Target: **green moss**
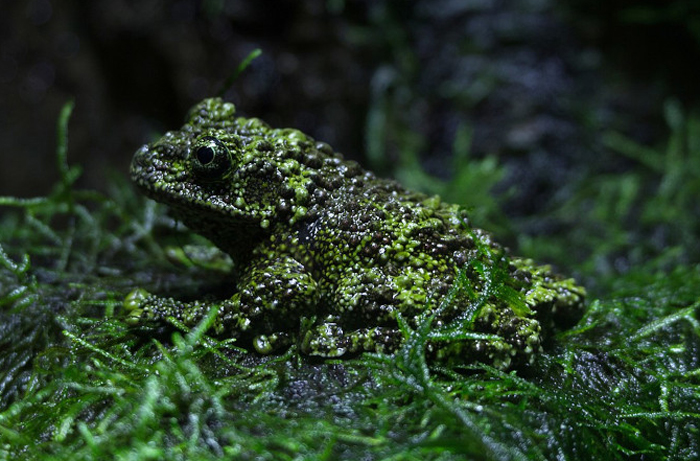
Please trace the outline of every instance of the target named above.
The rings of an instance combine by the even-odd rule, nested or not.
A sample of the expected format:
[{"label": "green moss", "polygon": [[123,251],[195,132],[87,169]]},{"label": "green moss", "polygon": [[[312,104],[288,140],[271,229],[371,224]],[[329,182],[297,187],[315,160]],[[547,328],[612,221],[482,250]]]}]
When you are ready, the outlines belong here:
[{"label": "green moss", "polygon": [[[602,280],[602,295],[591,301],[585,317],[574,328],[551,339],[535,362],[509,374],[484,365],[452,367],[429,365],[430,343],[461,330],[438,329],[434,317],[423,318],[413,330],[401,322],[405,342],[395,355],[373,354],[339,362],[309,360],[292,349],[286,355],[262,357],[203,334],[212,317],[191,331],[174,322],[170,328],[128,328],[120,312],[122,299],[134,286],[193,298],[218,291],[229,264],[199,265],[196,258],[168,257],[167,245],[202,244],[200,239],[171,222],[162,208],[135,196],[126,181],[116,177],[107,196],[73,187],[76,169],[62,162],[62,179],[51,196],[24,200],[4,196],[0,238],[0,459],[252,459],[499,459],[692,459],[700,450],[699,326],[700,266],[680,262],[668,271],[654,260],[622,275]],[[489,287],[507,297],[509,292],[497,264],[477,268],[490,280]],[[484,297],[459,276],[445,309],[460,289],[476,300]],[[682,209],[675,212],[681,226],[692,225]]]},{"label": "green moss", "polygon": [[555,262],[565,266],[576,260],[581,261],[576,270],[587,278],[588,286],[603,293],[619,284],[617,275],[628,272],[668,272],[678,265],[692,265],[700,259],[700,247],[696,243],[700,230],[700,203],[697,199],[700,195],[700,117],[696,112],[683,110],[678,101],[671,99],[665,105],[664,116],[669,132],[668,140],[655,147],[643,146],[616,132],[605,133],[603,139],[609,155],[623,157],[632,165],[625,171],[614,175],[584,172],[566,197],[546,217],[558,223],[560,231],[556,234],[536,237],[521,234],[518,238],[520,249],[527,254]]}]

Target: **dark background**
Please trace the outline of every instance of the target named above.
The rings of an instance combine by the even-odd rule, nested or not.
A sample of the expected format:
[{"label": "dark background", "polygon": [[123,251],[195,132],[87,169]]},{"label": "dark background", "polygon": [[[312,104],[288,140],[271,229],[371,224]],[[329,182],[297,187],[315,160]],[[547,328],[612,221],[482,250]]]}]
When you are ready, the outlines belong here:
[{"label": "dark background", "polygon": [[[69,163],[83,165],[82,186],[103,189],[109,170],[126,176],[132,153],[143,143],[180,126],[188,108],[202,98],[215,95],[246,56],[257,47],[263,52],[224,94],[244,115],[261,117],[272,125],[297,127],[384,175],[390,175],[407,136],[419,135],[416,150],[426,171],[439,177],[450,177],[449,160],[458,127],[473,127],[472,153],[477,158],[493,153],[508,172],[498,190],[516,190],[503,199],[504,213],[513,217],[544,211],[553,196],[584,174],[621,172],[630,166],[622,157],[608,155],[599,140],[602,132],[614,129],[647,146],[662,142],[668,134],[661,115],[663,102],[674,99],[691,112],[698,104],[700,74],[700,9],[691,1],[608,1],[500,0],[346,1],[339,0],[171,1],[17,1],[3,0],[0,18],[0,195],[35,196],[46,194],[59,176],[55,164],[55,124],[62,105],[72,98],[76,101],[69,132]],[[368,136],[377,120],[385,124],[379,139]],[[366,158],[372,144],[379,146],[384,159]]]}]

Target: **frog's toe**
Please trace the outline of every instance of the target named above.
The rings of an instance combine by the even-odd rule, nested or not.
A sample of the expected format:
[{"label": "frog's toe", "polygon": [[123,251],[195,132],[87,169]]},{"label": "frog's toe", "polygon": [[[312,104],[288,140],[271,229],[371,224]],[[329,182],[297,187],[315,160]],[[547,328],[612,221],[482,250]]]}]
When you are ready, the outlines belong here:
[{"label": "frog's toe", "polygon": [[123,306],[128,315],[126,319],[128,323],[136,323],[141,319],[144,314],[143,304],[149,293],[141,288],[138,288],[131,291],[126,297],[123,302]]},{"label": "frog's toe", "polygon": [[254,338],[253,345],[256,351],[261,354],[266,355],[278,350],[283,347],[291,345],[292,341],[292,337],[289,334],[282,332],[265,335],[259,335]]},{"label": "frog's toe", "polygon": [[132,325],[136,325],[140,323],[141,323],[142,317],[141,319],[142,310],[134,310],[133,312],[132,310],[124,320],[127,324]]},{"label": "frog's toe", "polygon": [[150,294],[145,290],[140,288],[138,288],[131,291],[126,297],[123,302],[123,305],[126,310],[131,312],[141,310],[141,306],[144,301]]},{"label": "frog's toe", "polygon": [[301,343],[301,351],[308,355],[329,358],[335,358],[343,356],[347,350],[345,344],[348,340],[340,326],[334,323],[329,322],[317,325],[307,331]]}]

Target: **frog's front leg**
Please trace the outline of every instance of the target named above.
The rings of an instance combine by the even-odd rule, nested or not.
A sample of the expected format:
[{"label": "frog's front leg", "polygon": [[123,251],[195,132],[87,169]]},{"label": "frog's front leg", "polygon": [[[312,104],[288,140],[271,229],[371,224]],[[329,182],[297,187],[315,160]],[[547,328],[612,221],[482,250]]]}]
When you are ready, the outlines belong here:
[{"label": "frog's front leg", "polygon": [[300,262],[289,256],[283,255],[272,258],[259,260],[248,267],[242,274],[237,284],[238,290],[231,298],[223,300],[184,302],[171,298],[158,297],[140,289],[132,291],[124,301],[124,307],[129,313],[129,318],[132,323],[138,323],[142,321],[157,321],[172,317],[189,326],[193,326],[205,318],[212,308],[218,311],[212,328],[217,335],[239,336],[242,332],[249,332],[258,336],[253,343],[260,352],[269,352],[289,342],[288,335],[283,332],[297,331],[300,312],[312,312],[317,303],[318,296],[317,283]]},{"label": "frog's front leg", "polygon": [[[171,317],[188,326],[193,326],[203,319],[210,310],[214,308],[214,303],[208,303],[200,301],[190,302],[185,302],[170,298],[153,295],[140,287],[131,291],[123,301],[123,306],[127,313],[126,323],[134,325],[151,321],[161,321]],[[223,330],[221,323],[219,319],[224,306],[218,305],[219,312],[213,326],[217,333]],[[219,304],[237,303],[233,299],[223,301]]]}]

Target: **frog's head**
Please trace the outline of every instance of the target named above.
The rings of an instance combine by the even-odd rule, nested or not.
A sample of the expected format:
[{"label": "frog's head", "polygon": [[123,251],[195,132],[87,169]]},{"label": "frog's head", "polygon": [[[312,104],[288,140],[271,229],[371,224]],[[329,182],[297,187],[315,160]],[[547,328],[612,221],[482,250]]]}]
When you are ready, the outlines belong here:
[{"label": "frog's head", "polygon": [[225,234],[242,225],[266,229],[277,222],[297,219],[306,209],[308,179],[302,173],[303,167],[289,157],[289,144],[293,143],[296,130],[273,130],[258,119],[235,118],[235,105],[216,99],[206,99],[190,110],[189,121],[178,131],[167,132],[159,141],[142,146],[135,154],[131,166],[131,178],[149,197],[168,205],[176,216],[192,229],[216,241],[228,238]]}]

